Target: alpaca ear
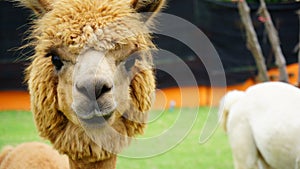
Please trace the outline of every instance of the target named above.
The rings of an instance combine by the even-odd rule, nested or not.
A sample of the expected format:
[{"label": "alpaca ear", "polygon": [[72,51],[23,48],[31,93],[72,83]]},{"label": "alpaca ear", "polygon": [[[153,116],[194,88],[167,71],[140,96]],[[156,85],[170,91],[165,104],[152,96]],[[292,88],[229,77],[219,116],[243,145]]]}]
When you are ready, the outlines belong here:
[{"label": "alpaca ear", "polygon": [[147,18],[145,19],[149,20],[159,12],[165,6],[166,2],[166,0],[131,0],[131,4],[134,9],[138,12],[141,13],[146,12],[150,12],[151,14],[147,16]]},{"label": "alpaca ear", "polygon": [[132,79],[130,85],[130,90],[131,88],[130,94],[132,101],[133,105],[137,108],[138,111],[143,112],[150,110],[152,102],[153,96],[154,98],[155,86],[155,77],[153,73],[153,68],[148,63],[144,61],[140,61],[136,60],[135,64],[132,69]]},{"label": "alpaca ear", "polygon": [[38,16],[41,16],[52,9],[51,6],[51,2],[52,4],[53,0],[16,0],[19,1],[22,6],[29,8]]}]

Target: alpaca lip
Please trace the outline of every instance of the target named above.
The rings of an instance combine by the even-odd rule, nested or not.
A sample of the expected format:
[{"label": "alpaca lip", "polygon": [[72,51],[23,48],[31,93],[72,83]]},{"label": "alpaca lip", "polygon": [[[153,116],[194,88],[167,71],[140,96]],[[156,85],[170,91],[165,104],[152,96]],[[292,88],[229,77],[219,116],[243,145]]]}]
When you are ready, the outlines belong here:
[{"label": "alpaca lip", "polygon": [[87,124],[102,124],[106,122],[112,115],[112,113],[108,113],[108,114],[100,116],[94,116],[90,118],[86,119],[84,118],[80,118],[81,120],[82,121]]}]

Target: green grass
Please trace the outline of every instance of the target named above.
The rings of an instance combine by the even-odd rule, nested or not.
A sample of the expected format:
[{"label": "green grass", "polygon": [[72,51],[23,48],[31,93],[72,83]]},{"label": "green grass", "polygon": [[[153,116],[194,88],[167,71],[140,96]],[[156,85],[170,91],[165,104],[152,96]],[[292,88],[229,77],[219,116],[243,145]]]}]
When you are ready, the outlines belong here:
[{"label": "green grass", "polygon": [[[163,112],[159,111],[151,111],[150,121],[145,134],[137,138],[151,139],[162,134],[170,132],[170,129],[176,125],[178,126],[175,131],[169,136],[158,142],[153,142],[150,146],[146,146],[135,150],[135,155],[139,156],[139,152],[151,151],[153,152],[152,157],[144,158],[129,158],[121,155],[118,160],[117,169],[125,168],[136,169],[144,168],[149,169],[163,169],[165,168],[180,169],[184,168],[189,169],[232,169],[233,166],[231,153],[226,134],[219,128],[216,131],[212,137],[205,144],[199,144],[200,132],[206,119],[208,108],[200,108],[197,119],[192,124],[196,109],[183,108],[181,111],[175,110],[171,112],[167,111]],[[0,149],[6,145],[14,145],[28,141],[44,141],[38,137],[38,133],[35,128],[31,113],[27,112],[10,111],[8,112],[0,112]],[[179,137],[184,139],[174,147],[160,154],[156,152],[157,147],[168,145],[169,140]],[[177,135],[182,132],[183,133],[187,133],[187,137],[179,136]],[[192,127],[190,131],[186,132],[185,127]],[[127,154],[125,149],[123,154]],[[178,120],[182,120],[179,124]],[[133,139],[133,143],[137,142]]]},{"label": "green grass", "polygon": [[1,148],[5,145],[9,144],[10,145],[15,145],[23,142],[30,141],[36,141],[41,140],[38,135],[38,133],[35,127],[34,122],[32,116],[32,114],[28,112],[18,111],[1,111],[0,114],[0,148]]}]

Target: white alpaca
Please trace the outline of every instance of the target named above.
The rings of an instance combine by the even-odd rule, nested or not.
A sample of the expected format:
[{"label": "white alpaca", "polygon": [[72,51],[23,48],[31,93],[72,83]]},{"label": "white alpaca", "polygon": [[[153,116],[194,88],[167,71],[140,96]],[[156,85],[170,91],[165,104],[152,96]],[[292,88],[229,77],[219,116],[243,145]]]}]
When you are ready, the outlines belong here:
[{"label": "white alpaca", "polygon": [[234,161],[235,169],[253,169],[257,168],[272,169],[300,169],[300,90],[293,86],[285,83],[277,82],[267,82],[248,88],[245,92],[237,91],[232,91],[225,95],[221,103],[220,113],[223,113],[224,118],[223,123],[228,134],[229,140],[232,150]]}]

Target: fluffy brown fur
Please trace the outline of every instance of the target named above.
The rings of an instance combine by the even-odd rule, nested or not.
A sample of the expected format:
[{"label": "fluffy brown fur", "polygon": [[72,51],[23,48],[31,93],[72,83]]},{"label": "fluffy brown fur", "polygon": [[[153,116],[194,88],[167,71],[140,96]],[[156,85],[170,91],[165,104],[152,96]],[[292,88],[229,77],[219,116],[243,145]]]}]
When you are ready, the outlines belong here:
[{"label": "fluffy brown fur", "polygon": [[[143,133],[147,116],[146,112],[150,109],[152,101],[152,95],[155,89],[155,80],[152,69],[152,64],[151,55],[149,51],[154,48],[148,28],[142,23],[140,14],[135,11],[147,11],[157,13],[164,4],[164,0],[160,1],[118,0],[19,0],[22,4],[34,10],[39,18],[35,20],[31,37],[33,41],[31,45],[35,47],[35,53],[31,58],[31,64],[26,70],[26,77],[31,97],[31,105],[37,127],[41,136],[51,141],[53,145],[60,153],[68,155],[73,165],[78,161],[78,166],[70,165],[74,168],[80,168],[79,163],[93,163],[110,159],[115,162],[115,154],[102,148],[108,143],[114,150],[114,152],[119,152],[130,143],[130,137]],[[140,61],[137,61],[131,71],[132,78],[127,90],[130,94],[125,100],[124,107],[115,110],[110,125],[124,137],[118,137],[109,132],[102,132],[100,141],[102,145],[96,144],[86,133],[84,128],[80,124],[78,118],[72,109],[72,70],[74,66],[69,66],[62,72],[57,72],[51,61],[51,57],[47,56],[55,49],[63,60],[70,65],[77,63],[77,56],[85,50],[91,48],[100,51],[105,51],[105,54],[117,63],[133,52],[138,50],[142,57]],[[113,63],[111,69],[117,69]],[[143,8],[146,3],[147,7]]]},{"label": "fluffy brown fur", "polygon": [[35,142],[31,142],[29,143],[25,143],[21,144],[16,147],[10,147],[12,146],[5,147],[2,151],[0,155],[0,169],[42,169],[40,168],[47,169],[68,169],[69,167],[68,160],[67,156],[63,156],[58,153],[58,152],[48,145],[46,144]]}]

